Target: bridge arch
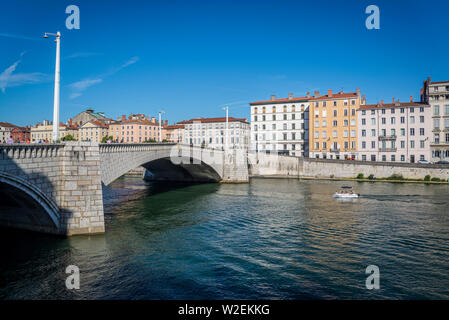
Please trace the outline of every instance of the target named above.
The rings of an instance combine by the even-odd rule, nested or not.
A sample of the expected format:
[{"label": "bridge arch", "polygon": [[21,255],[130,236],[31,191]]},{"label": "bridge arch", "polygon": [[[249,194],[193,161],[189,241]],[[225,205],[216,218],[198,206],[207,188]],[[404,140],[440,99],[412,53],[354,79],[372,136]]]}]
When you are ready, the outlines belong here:
[{"label": "bridge arch", "polygon": [[20,177],[14,176],[4,172],[0,172],[0,224],[19,228],[42,232],[60,234],[61,219],[58,206],[45,194],[38,188]]},{"label": "bridge arch", "polygon": [[[157,180],[178,181],[216,182],[221,180],[223,175],[223,151],[219,150],[204,149],[197,147],[193,147],[175,144],[100,144],[100,153],[101,179],[104,184],[107,185],[128,172],[140,166],[142,166],[154,174],[148,178]],[[179,161],[172,162],[173,156]]]}]

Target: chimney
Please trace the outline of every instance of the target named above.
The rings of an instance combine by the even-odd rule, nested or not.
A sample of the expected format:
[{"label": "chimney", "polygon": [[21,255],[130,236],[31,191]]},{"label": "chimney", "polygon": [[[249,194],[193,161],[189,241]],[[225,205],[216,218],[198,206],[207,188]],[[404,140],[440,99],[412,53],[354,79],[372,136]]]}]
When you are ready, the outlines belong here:
[{"label": "chimney", "polygon": [[151,117],[151,121],[152,123],[156,123],[156,118],[155,117]]},{"label": "chimney", "polygon": [[381,103],[382,106],[384,104],[384,100],[382,98]]},{"label": "chimney", "polygon": [[395,98],[393,96],[392,102],[395,103]]},{"label": "chimney", "polygon": [[342,94],[343,94],[343,89],[341,89],[339,93]]},{"label": "chimney", "polygon": [[274,101],[276,97],[275,95],[271,95],[271,101]]},{"label": "chimney", "polygon": [[411,94],[410,98],[410,102],[413,102],[413,96]]},{"label": "chimney", "polygon": [[319,91],[314,91],[315,96],[318,97],[319,95]]},{"label": "chimney", "polygon": [[307,98],[310,98],[310,92],[308,90],[307,94]]},{"label": "chimney", "polygon": [[293,99],[293,94],[291,93],[288,94],[288,98],[289,100]]},{"label": "chimney", "polygon": [[122,121],[125,121],[126,119],[126,115],[122,115]]},{"label": "chimney", "polygon": [[332,97],[332,90],[328,90],[328,97]]},{"label": "chimney", "polygon": [[168,120],[165,120],[165,126],[168,126]]},{"label": "chimney", "polygon": [[358,88],[356,89],[357,93],[357,96],[360,96],[360,88]]}]

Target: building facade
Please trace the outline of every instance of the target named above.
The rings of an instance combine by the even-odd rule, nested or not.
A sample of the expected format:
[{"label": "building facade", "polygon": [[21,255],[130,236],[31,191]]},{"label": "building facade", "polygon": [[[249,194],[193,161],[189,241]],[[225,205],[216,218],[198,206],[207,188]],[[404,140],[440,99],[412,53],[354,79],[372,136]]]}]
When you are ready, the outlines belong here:
[{"label": "building facade", "polygon": [[[123,119],[120,121],[111,122],[109,125],[109,136],[112,136],[114,142],[125,143],[136,143],[151,142],[155,142],[159,141],[159,124],[154,118],[151,120],[146,119],[144,120],[137,120]],[[162,129],[162,140],[166,139],[165,138],[165,133]]]},{"label": "building facade", "polygon": [[309,113],[310,115],[309,123],[310,133],[309,137],[310,157],[314,158],[329,159],[355,159],[357,155],[357,110],[360,106],[365,104],[365,98],[361,96],[359,88],[356,93],[343,93],[343,91],[336,93],[332,93],[332,90],[328,90],[328,94],[320,96],[318,91],[315,92],[315,96],[310,101]]},{"label": "building facade", "polygon": [[308,142],[309,138],[309,102],[311,98],[309,93],[307,97],[293,97],[293,94],[289,94],[287,99],[276,99],[273,94],[270,100],[266,101],[258,101],[250,103],[251,113],[251,150],[284,154],[295,156],[308,156],[309,148]]},{"label": "building facade", "polygon": [[11,130],[11,136],[15,144],[16,143],[30,143],[30,127],[26,126],[28,127],[16,127]]},{"label": "building facade", "polygon": [[3,144],[7,142],[10,137],[11,139],[11,132],[14,128],[18,127],[17,126],[7,122],[0,122],[0,143],[4,143]]},{"label": "building facade", "polygon": [[[220,149],[222,150],[226,148],[226,117],[220,117],[218,118],[197,118],[186,121],[179,122],[178,124],[185,126],[184,131],[184,143],[188,144],[192,144],[196,146],[204,146],[209,148]],[[246,119],[240,118],[228,117],[228,141],[227,145],[229,149],[241,149],[248,150],[250,133],[250,126]]]},{"label": "building facade", "polygon": [[413,102],[411,97],[410,102],[402,103],[393,99],[393,103],[385,104],[384,103],[361,106],[357,112],[358,116],[358,134],[359,138],[358,143],[358,160],[367,161],[396,162],[400,162],[413,163],[425,160],[429,161],[431,157],[430,146],[431,122],[432,124],[431,109],[429,105],[418,102]]},{"label": "building facade", "polygon": [[[44,120],[43,123],[39,123],[35,126],[31,128],[31,143],[48,142],[53,142],[53,124],[47,120]],[[70,135],[78,141],[78,127],[74,125],[65,125],[61,122],[59,126],[59,140],[62,140],[65,136]]]},{"label": "building facade", "polygon": [[165,126],[164,129],[167,142],[182,143],[184,143],[184,137],[185,125],[178,124],[174,124],[174,125]]},{"label": "building facade", "polygon": [[95,120],[100,121],[106,123],[110,122],[112,120],[105,116],[103,112],[94,112],[94,110],[90,108],[80,113],[71,119],[69,121],[75,125],[75,123],[79,127],[90,121]]},{"label": "building facade", "polygon": [[431,161],[438,161],[442,160],[449,161],[449,81],[431,82],[431,78],[428,78],[424,83],[421,92],[421,99],[423,103],[429,104],[431,108],[432,118],[431,150]]},{"label": "building facade", "polygon": [[103,122],[95,120],[90,120],[82,125],[79,129],[79,134],[78,134],[80,142],[81,141],[97,142],[100,143],[104,137],[108,136],[109,130],[109,125],[108,125]]}]

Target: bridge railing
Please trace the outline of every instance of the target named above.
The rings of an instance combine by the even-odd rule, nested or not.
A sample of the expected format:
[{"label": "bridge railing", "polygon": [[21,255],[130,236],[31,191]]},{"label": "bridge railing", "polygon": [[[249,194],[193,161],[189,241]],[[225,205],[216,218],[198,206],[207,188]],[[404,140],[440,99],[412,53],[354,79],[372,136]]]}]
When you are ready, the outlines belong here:
[{"label": "bridge railing", "polygon": [[15,159],[38,158],[42,158],[57,157],[61,155],[61,151],[64,147],[64,144],[0,144],[0,160]]},{"label": "bridge railing", "polygon": [[126,152],[127,151],[148,151],[154,149],[159,148],[162,146],[173,146],[177,144],[175,143],[100,143],[99,146],[100,153]]}]

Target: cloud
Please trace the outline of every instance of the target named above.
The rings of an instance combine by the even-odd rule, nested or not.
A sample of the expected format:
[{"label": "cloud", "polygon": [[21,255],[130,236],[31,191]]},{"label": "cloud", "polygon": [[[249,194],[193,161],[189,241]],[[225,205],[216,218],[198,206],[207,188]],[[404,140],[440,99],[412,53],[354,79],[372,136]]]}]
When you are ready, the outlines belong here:
[{"label": "cloud", "polygon": [[96,56],[102,55],[102,53],[88,52],[77,52],[79,53],[75,53],[64,58],[65,59],[69,59],[82,58]]},{"label": "cloud", "polygon": [[78,91],[83,91],[87,89],[87,88],[91,86],[102,82],[104,80],[102,79],[85,79],[71,84],[69,85],[73,90]]},{"label": "cloud", "polygon": [[[0,89],[4,94],[7,87],[15,87],[20,86],[24,84],[30,84],[44,82],[50,79],[49,75],[37,72],[31,73],[25,73],[13,74],[17,67],[18,67],[22,60],[20,58],[10,66],[3,71],[0,75]],[[22,52],[19,57],[22,57],[26,52]]]},{"label": "cloud", "polygon": [[37,38],[31,37],[30,37],[22,35],[13,34],[5,33],[0,33],[0,37],[4,37],[16,39],[29,40],[40,40],[40,38],[36,37]]},{"label": "cloud", "polygon": [[68,98],[72,99],[76,98],[82,95],[85,90],[92,86],[100,83],[104,81],[104,79],[115,74],[121,70],[139,61],[139,57],[133,57],[127,61],[120,66],[114,68],[109,71],[94,78],[87,78],[73,83],[69,85],[69,86],[72,91]]}]

